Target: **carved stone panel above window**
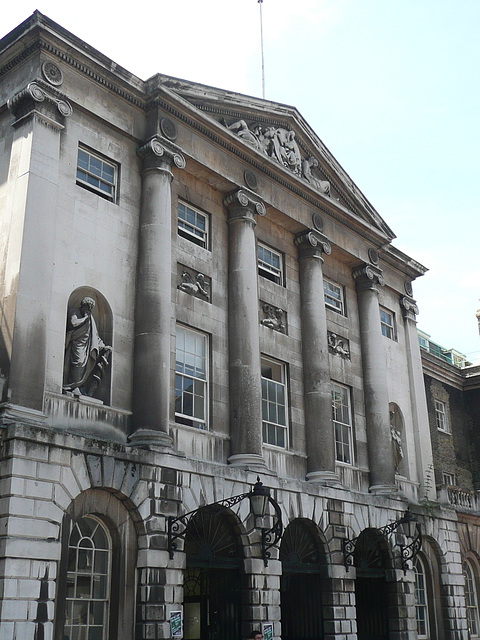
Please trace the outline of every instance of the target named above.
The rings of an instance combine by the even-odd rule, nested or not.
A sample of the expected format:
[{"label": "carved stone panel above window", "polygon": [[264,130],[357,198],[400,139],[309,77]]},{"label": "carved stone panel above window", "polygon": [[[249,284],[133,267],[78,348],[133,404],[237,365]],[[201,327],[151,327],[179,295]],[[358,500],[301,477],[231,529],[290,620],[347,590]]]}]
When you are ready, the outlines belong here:
[{"label": "carved stone panel above window", "polygon": [[211,278],[184,265],[178,264],[177,267],[177,289],[178,289],[188,294],[208,302],[211,303]]},{"label": "carved stone panel above window", "polygon": [[260,301],[260,316],[261,314],[260,324],[274,330],[287,335],[287,315],[285,311],[271,304]]},{"label": "carved stone panel above window", "polygon": [[350,359],[350,354],[349,341],[335,333],[328,331],[328,346],[330,352],[340,356],[345,359]]}]

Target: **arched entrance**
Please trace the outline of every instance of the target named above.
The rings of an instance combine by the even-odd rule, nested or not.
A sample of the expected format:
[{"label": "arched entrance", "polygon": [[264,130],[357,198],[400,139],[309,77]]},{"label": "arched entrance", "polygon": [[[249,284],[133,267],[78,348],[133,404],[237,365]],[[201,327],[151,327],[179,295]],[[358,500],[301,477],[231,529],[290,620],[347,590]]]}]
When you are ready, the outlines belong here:
[{"label": "arched entrance", "polygon": [[185,539],[185,550],[187,557],[187,564],[184,581],[184,640],[241,640],[241,634],[241,552],[233,526],[228,516],[228,511],[222,507],[212,506],[199,510],[191,520],[187,528]]},{"label": "arched entrance", "polygon": [[324,564],[320,547],[315,535],[308,523],[301,520],[295,520],[285,528],[280,549],[280,559],[282,563],[281,592],[281,608],[282,640],[321,640],[323,636],[322,574],[320,569]]},{"label": "arched entrance", "polygon": [[355,545],[354,558],[354,565],[356,569],[356,583],[355,588],[357,620],[357,640],[388,640],[389,634],[387,586],[386,579],[386,569],[388,565],[388,554],[384,538],[374,529],[367,529],[361,533]]}]

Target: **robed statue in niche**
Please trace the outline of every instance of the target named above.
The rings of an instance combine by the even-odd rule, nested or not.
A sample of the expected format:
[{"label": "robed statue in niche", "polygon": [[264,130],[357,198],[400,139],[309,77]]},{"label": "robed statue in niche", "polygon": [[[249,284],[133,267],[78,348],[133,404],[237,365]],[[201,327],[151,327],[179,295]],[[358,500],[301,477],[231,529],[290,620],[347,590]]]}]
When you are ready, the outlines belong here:
[{"label": "robed statue in niche", "polygon": [[98,387],[108,366],[112,347],[105,345],[99,334],[95,320],[92,313],[95,306],[95,300],[90,297],[85,297],[81,300],[79,308],[70,311],[67,324],[67,328],[64,367],[64,379],[63,390],[76,396],[84,395],[94,397]]}]

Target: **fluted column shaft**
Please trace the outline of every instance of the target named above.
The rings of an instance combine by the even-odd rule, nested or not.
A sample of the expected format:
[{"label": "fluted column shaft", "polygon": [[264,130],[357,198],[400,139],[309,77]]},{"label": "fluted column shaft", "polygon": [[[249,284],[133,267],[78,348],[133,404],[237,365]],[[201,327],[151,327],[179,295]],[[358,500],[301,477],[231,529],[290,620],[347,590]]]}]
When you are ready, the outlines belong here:
[{"label": "fluted column shaft", "polygon": [[247,468],[265,467],[262,454],[261,372],[259,337],[257,262],[255,235],[255,214],[265,215],[265,206],[247,190],[242,189],[227,197],[225,203],[229,210],[228,225],[229,258],[228,273],[229,311],[229,374],[231,455],[228,460],[231,465]]},{"label": "fluted column shaft", "polygon": [[142,199],[140,219],[135,318],[134,385],[134,421],[135,431],[131,437],[133,443],[139,445],[156,444],[162,446],[171,446],[171,438],[168,433],[170,412],[170,357],[172,308],[171,303],[171,196],[172,165],[182,168],[186,165],[184,158],[171,144],[156,136],[148,141],[138,152],[143,159],[142,186]]},{"label": "fluted column shaft", "polygon": [[332,416],[331,384],[329,364],[326,315],[323,293],[323,262],[322,253],[331,254],[331,248],[327,238],[317,231],[310,230],[298,234],[295,239],[298,250],[301,311],[301,319],[306,438],[307,448],[307,479],[316,482],[326,482],[338,480],[335,471],[335,452]]},{"label": "fluted column shaft", "polygon": [[395,476],[389,417],[389,404],[386,368],[378,298],[378,285],[383,286],[384,280],[381,269],[372,265],[365,264],[353,269],[353,275],[356,280],[361,342],[367,436],[370,472],[370,492],[375,493],[391,493],[395,488]]}]

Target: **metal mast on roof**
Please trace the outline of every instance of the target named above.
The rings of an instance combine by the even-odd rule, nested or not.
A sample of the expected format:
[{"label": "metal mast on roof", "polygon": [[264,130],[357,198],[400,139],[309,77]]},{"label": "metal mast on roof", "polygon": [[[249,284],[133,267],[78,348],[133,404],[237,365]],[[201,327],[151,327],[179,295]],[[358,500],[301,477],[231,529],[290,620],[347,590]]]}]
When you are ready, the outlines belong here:
[{"label": "metal mast on roof", "polygon": [[262,73],[262,98],[265,99],[265,82],[264,63],[264,59],[263,36],[263,23],[262,8],[263,0],[258,0],[260,11],[260,20],[261,42],[261,51]]}]

